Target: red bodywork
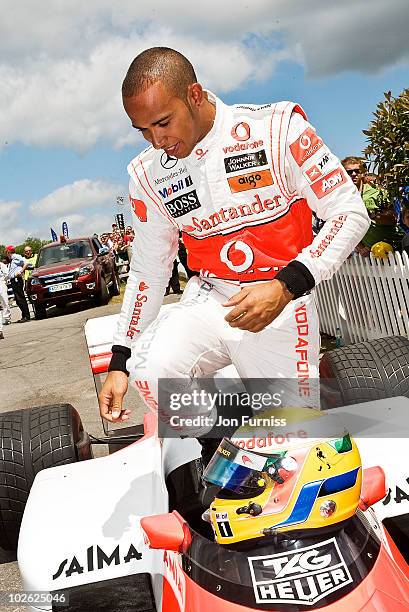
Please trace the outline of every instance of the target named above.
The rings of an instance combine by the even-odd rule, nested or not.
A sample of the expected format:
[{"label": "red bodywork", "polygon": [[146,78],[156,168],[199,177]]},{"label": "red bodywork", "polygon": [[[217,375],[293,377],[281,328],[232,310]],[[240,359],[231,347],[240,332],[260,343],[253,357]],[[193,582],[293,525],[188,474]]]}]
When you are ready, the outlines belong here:
[{"label": "red bodywork", "polygon": [[[390,550],[390,554],[386,546],[382,545],[379,556],[370,574],[350,593],[333,604],[319,608],[315,608],[315,611],[323,610],[331,612],[407,612],[409,608],[409,573],[408,566],[390,537],[386,534]],[[249,608],[221,599],[203,589],[197,584],[180,568],[184,578],[184,608],[180,607],[178,600],[169,582],[164,577],[162,612],[197,612],[201,611],[222,612],[244,612],[259,611],[264,608]]]}]

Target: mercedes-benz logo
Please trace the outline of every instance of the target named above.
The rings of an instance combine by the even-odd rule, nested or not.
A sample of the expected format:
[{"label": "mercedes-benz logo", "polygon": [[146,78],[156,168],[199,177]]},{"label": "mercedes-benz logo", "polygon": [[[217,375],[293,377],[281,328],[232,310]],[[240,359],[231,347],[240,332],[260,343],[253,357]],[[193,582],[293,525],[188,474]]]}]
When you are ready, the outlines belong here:
[{"label": "mercedes-benz logo", "polygon": [[163,168],[167,169],[171,169],[175,167],[178,162],[178,158],[172,157],[167,154],[165,150],[161,156],[160,161]]}]

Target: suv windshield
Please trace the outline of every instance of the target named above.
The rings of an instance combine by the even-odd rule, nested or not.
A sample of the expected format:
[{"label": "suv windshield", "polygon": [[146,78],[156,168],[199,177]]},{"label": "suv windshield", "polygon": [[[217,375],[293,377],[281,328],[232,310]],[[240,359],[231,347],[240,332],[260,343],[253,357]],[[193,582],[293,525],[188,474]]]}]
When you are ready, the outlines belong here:
[{"label": "suv windshield", "polygon": [[85,240],[79,240],[76,242],[64,243],[44,248],[40,251],[36,267],[77,259],[90,258],[94,256],[89,241]]}]

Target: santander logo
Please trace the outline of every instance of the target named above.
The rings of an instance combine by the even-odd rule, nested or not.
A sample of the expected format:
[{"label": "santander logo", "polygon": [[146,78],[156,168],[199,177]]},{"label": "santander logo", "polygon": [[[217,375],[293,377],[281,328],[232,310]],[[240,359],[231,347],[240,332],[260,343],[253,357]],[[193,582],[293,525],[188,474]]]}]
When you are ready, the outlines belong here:
[{"label": "santander logo", "polygon": [[250,136],[250,126],[245,122],[240,122],[233,126],[233,127],[231,131],[231,136],[236,140],[240,142],[246,141],[249,140]]},{"label": "santander logo", "polygon": [[143,292],[144,291],[150,288],[149,287],[149,286],[145,284],[146,283],[142,281],[141,283],[140,281],[139,287],[139,291]]}]

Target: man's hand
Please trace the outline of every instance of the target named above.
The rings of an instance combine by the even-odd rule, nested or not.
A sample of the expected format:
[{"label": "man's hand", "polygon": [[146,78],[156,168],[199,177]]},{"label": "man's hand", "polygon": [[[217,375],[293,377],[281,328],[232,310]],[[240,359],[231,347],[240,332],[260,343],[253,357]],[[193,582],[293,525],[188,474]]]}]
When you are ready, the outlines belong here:
[{"label": "man's hand", "polygon": [[223,306],[228,307],[235,306],[224,319],[232,326],[255,333],[262,330],[274,320],[282,311],[289,302],[293,299],[294,295],[290,292],[282,281],[278,280],[273,281],[245,288],[242,288],[240,292],[232,296]]},{"label": "man's hand", "polygon": [[101,417],[110,422],[123,422],[129,419],[130,410],[122,410],[122,403],[128,388],[128,377],[124,372],[118,371],[111,371],[108,374],[101,391],[98,397]]}]

